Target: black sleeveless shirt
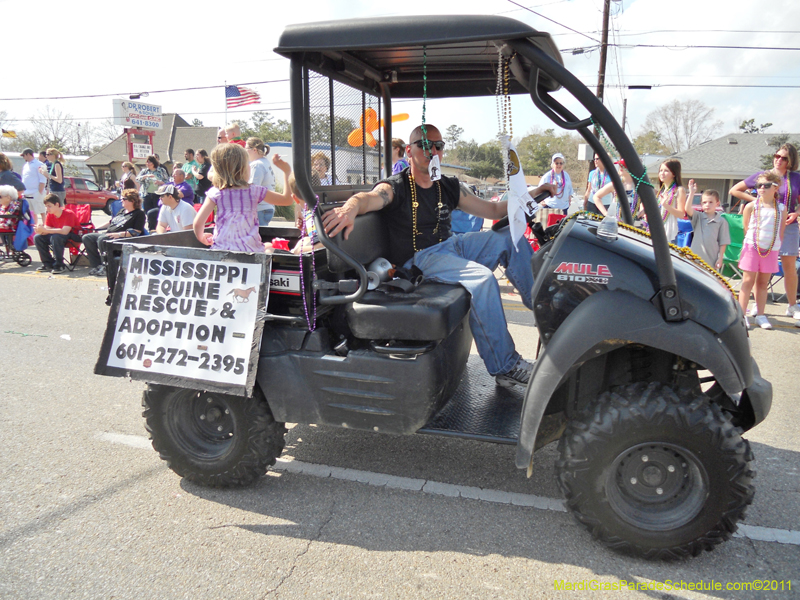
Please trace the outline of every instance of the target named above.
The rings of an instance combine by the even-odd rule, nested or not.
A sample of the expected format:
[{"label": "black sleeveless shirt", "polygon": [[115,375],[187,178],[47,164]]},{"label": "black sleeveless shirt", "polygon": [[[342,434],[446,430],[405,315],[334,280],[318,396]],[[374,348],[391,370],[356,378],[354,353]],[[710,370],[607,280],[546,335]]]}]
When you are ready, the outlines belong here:
[{"label": "black sleeveless shirt", "polygon": [[[417,250],[425,249],[451,237],[451,213],[458,205],[460,197],[460,188],[458,180],[454,177],[444,176],[427,189],[416,186],[416,194],[419,205],[417,212]],[[414,255],[413,234],[413,223],[410,181],[409,177],[410,169],[406,168],[399,173],[381,181],[390,185],[394,196],[392,202],[382,210],[389,237],[389,254],[386,258],[398,267],[402,266]],[[437,220],[437,207],[439,199],[437,188],[441,189],[442,208]]]}]

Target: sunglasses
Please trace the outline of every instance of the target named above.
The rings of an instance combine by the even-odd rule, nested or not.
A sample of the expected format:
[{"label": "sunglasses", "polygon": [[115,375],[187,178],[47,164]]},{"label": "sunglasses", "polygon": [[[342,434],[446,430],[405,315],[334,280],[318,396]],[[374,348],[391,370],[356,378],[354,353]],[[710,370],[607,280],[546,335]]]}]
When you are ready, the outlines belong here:
[{"label": "sunglasses", "polygon": [[776,184],[772,182],[768,182],[766,183],[758,183],[756,187],[758,188],[756,189],[769,189],[773,187],[778,187],[778,184]]},{"label": "sunglasses", "polygon": [[445,141],[416,140],[418,141],[410,142],[411,144],[415,144],[418,148],[422,149],[429,150],[433,147],[438,151],[443,151],[445,147]]},{"label": "sunglasses", "polygon": [[[557,161],[553,163],[555,164],[553,165],[559,166],[563,166],[564,164],[564,162]],[[597,160],[599,159],[594,159]]]},{"label": "sunglasses", "polygon": [[773,158],[778,160],[788,162],[789,159],[788,156],[778,155],[780,154],[775,154]]}]

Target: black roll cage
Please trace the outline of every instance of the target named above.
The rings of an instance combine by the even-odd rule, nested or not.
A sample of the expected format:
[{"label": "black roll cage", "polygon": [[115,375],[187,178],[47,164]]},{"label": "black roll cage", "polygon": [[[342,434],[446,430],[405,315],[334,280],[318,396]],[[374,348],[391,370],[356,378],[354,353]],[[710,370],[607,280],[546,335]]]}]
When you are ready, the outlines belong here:
[{"label": "black roll cage", "polygon": [[[298,190],[309,205],[314,206],[315,193],[311,185],[310,142],[305,108],[308,102],[308,70],[312,69],[336,81],[381,98],[383,105],[383,130],[384,156],[391,156],[391,123],[393,90],[398,90],[403,98],[421,98],[423,46],[431,53],[435,48],[462,48],[462,56],[450,55],[454,69],[442,69],[449,57],[441,57],[426,74],[431,97],[448,97],[448,90],[455,90],[451,97],[484,96],[493,93],[492,74],[462,65],[470,50],[491,70],[499,49],[509,60],[512,77],[511,93],[529,93],[534,105],[559,127],[578,132],[600,158],[615,187],[623,221],[632,226],[633,218],[622,181],[609,154],[591,129],[598,125],[619,152],[635,182],[647,217],[655,256],[661,307],[666,321],[680,321],[684,319],[668,242],[654,189],[646,178],[646,171],[631,143],[616,120],[594,94],[563,66],[559,52],[548,35],[511,19],[485,16],[449,17],[450,27],[429,27],[419,24],[431,17],[402,17],[387,19],[357,19],[290,26],[283,34],[276,52],[290,58],[290,77],[293,163]],[[353,268],[360,280],[359,290],[349,295],[328,296],[320,299],[322,304],[338,304],[356,301],[367,291],[366,268],[341,249],[325,234],[319,209],[315,217],[319,239],[328,250]],[[561,88],[566,89],[590,114],[591,118],[579,119],[550,94]],[[391,162],[385,159],[386,176],[391,175]]]}]

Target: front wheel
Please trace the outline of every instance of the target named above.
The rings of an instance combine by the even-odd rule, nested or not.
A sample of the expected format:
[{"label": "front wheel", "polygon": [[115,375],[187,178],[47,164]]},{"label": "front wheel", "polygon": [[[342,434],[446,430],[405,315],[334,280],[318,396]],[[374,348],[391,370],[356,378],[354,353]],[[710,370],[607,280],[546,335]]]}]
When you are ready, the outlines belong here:
[{"label": "front wheel", "polygon": [[268,466],[273,465],[284,448],[285,425],[275,421],[259,388],[255,389],[254,396],[250,398],[150,384],[143,397],[144,416],[153,447],[175,473],[193,482],[210,487],[240,487],[250,484],[266,473]]},{"label": "front wheel", "polygon": [[558,482],[575,517],[598,539],[613,549],[651,559],[694,556],[730,538],[754,496],[752,461],[753,457],[749,445],[719,407],[703,398],[682,401],[671,388],[655,383],[638,383],[618,391],[603,393],[582,417],[570,423],[559,445],[560,457],[555,466]]},{"label": "front wheel", "polygon": [[112,212],[112,207],[113,203],[118,199],[116,198],[110,198],[106,201],[105,205],[102,210],[107,215],[111,216],[113,211]]}]

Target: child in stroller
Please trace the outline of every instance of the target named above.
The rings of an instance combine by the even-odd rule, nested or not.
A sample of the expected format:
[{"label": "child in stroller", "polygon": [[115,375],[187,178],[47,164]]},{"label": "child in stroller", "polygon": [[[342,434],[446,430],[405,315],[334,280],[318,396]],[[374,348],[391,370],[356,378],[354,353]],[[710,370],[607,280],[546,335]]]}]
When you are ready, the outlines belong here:
[{"label": "child in stroller", "polygon": [[[27,240],[29,236],[33,232],[32,228],[35,221],[27,201],[23,198],[19,198],[18,191],[12,186],[3,184],[0,188],[0,235],[2,242],[0,249],[0,261],[13,260],[23,267],[29,266],[33,259],[24,251],[27,247]],[[17,238],[18,228],[27,226],[29,235]],[[26,232],[22,230],[20,237]]]}]

